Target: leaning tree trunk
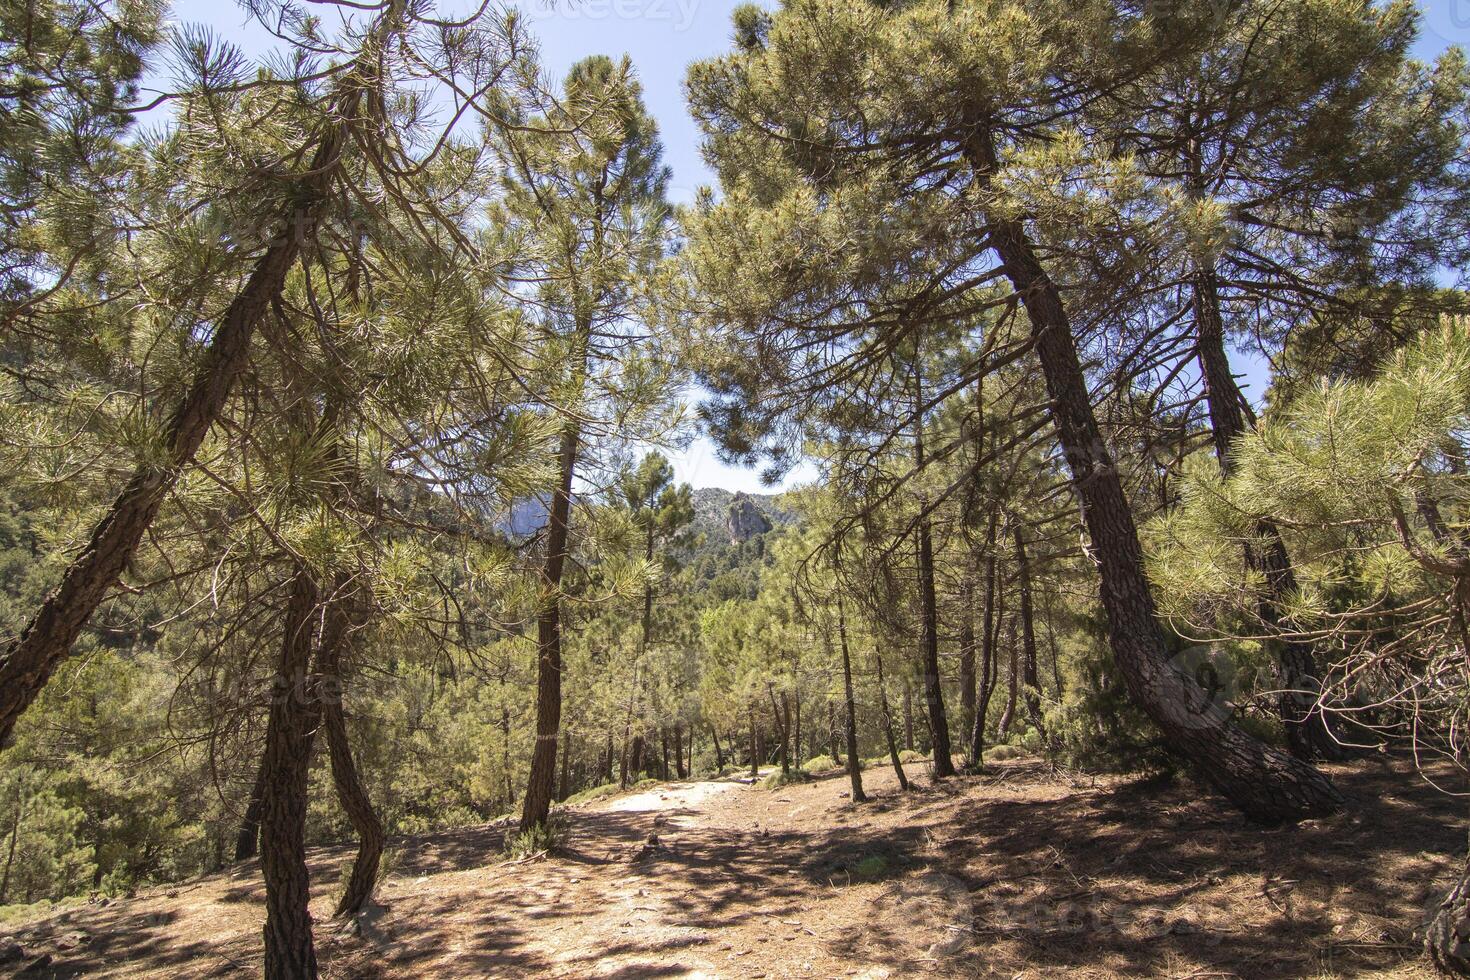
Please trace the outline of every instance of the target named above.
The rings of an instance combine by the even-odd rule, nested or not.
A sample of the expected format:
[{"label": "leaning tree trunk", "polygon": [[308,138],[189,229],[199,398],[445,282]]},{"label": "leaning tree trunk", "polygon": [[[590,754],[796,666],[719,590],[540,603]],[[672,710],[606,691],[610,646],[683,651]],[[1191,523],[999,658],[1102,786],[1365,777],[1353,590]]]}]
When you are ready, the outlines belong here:
[{"label": "leaning tree trunk", "polygon": [[321,711],[329,749],[333,782],[341,805],[358,836],[359,846],[349,877],[334,914],[339,917],[355,915],[371,904],[385,842],[385,832],[358,773],[351,750],[342,701],[342,655],[353,626],[346,604],[350,602],[350,584],[340,577],[333,598],[327,605],[319,651],[319,672],[322,684]]},{"label": "leaning tree trunk", "polygon": [[[1258,604],[1258,614],[1270,633],[1278,634],[1269,641],[1279,663],[1281,692],[1277,704],[1291,753],[1299,759],[1343,760],[1352,754],[1334,733],[1330,719],[1319,704],[1321,682],[1312,647],[1304,641],[1280,636],[1290,595],[1298,587],[1287,550],[1276,524],[1267,518],[1257,522],[1256,533],[1264,546],[1247,549],[1247,559],[1263,573],[1267,591]],[[1201,268],[1194,273],[1192,300],[1196,329],[1197,356],[1204,381],[1215,451],[1223,472],[1229,476],[1235,468],[1231,449],[1236,439],[1248,431],[1243,395],[1230,368],[1225,345],[1217,278],[1213,269]]]},{"label": "leaning tree trunk", "polygon": [[877,672],[877,680],[880,709],[885,737],[890,756],[891,763],[902,791],[907,791],[910,785],[902,765],[894,729],[894,725],[887,698],[883,664],[881,653],[875,649],[874,653]]},{"label": "leaning tree trunk", "polygon": [[[1234,724],[1229,711],[1196,683],[1193,677],[1171,664],[1147,576],[1134,518],[1117,469],[1102,438],[1061,293],[1045,272],[1019,219],[995,209],[988,216],[988,237],[1028,315],[1035,352],[1045,379],[1055,429],[1070,470],[1099,568],[1102,598],[1115,660],[1133,698],[1161,730],[1169,747],[1194,763],[1203,776],[1252,819],[1269,823],[1294,820],[1335,811],[1344,800],[1330,780],[1309,765],[1262,742]],[[981,189],[989,193],[997,162],[990,120],[981,118],[963,146]]]},{"label": "leaning tree trunk", "polygon": [[309,877],[305,859],[305,829],[312,736],[321,715],[317,686],[309,675],[312,646],[312,624],[317,603],[317,588],[305,568],[296,570],[283,622],[281,652],[269,714],[262,766],[265,776],[262,798],[261,865],[266,888],[265,957],[264,974],[267,980],[298,980],[317,976],[309,907]]},{"label": "leaning tree trunk", "polygon": [[320,138],[310,164],[297,181],[284,222],[223,315],[189,387],[170,415],[165,434],[167,457],[161,466],[153,461],[140,465],[94,530],[86,546],[67,566],[58,584],[0,658],[0,745],[8,744],[14,724],[39,693],[60,661],[67,655],[84,626],[126,567],[168,493],[194,458],[248,362],[251,338],[270,305],[279,295],[304,241],[313,236],[327,205],[330,185],[337,171],[350,120],[361,98],[361,88],[355,85],[347,90],[337,111],[339,118]]},{"label": "leaning tree trunk", "polygon": [[[847,770],[851,786],[851,802],[856,803],[866,802],[867,798],[863,788],[861,773],[861,761],[858,754],[855,702],[850,657],[850,652],[843,603],[839,595],[838,602],[838,615],[839,637],[843,671],[845,712],[844,717],[844,732],[847,755]],[[891,742],[891,726],[888,734]]]}]

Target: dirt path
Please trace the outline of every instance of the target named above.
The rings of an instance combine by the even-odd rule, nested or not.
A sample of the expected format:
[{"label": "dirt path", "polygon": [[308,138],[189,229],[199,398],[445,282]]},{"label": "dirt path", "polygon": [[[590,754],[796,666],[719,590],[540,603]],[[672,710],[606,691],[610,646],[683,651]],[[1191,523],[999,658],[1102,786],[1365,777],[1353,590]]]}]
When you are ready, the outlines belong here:
[{"label": "dirt path", "polygon": [[[1425,975],[1412,930],[1454,865],[1465,835],[1458,807],[1383,762],[1334,770],[1355,805],[1343,815],[1277,831],[1251,827],[1197,789],[1060,778],[1035,764],[1003,764],[988,774],[900,795],[886,769],[867,774],[874,802],[852,808],[841,776],[772,791],[731,781],[673,783],[576,809],[565,849],[555,857],[507,865],[497,827],[399,840],[395,867],[380,892],[382,907],[346,933],[326,919],[348,848],[320,849],[311,853],[323,974],[332,978],[549,977],[745,977],[1072,976],[1413,977]],[[262,889],[253,863],[214,876],[101,907],[86,907],[0,934],[53,961],[33,976],[245,977],[258,974]]]}]

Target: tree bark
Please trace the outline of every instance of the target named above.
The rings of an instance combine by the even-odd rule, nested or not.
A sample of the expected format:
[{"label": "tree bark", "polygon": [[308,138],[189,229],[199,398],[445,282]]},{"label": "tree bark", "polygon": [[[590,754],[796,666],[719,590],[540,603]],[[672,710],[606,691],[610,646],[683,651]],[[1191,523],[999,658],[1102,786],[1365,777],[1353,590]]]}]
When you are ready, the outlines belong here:
[{"label": "tree bark", "polygon": [[840,594],[838,600],[838,619],[840,648],[842,661],[844,688],[844,733],[847,755],[846,765],[851,787],[851,802],[856,803],[866,802],[867,798],[863,787],[861,775],[861,761],[858,754],[855,704],[850,657],[850,651],[845,619],[845,611]]},{"label": "tree bark", "polygon": [[309,908],[309,877],[305,860],[305,827],[312,734],[321,716],[316,686],[309,674],[312,646],[312,623],[319,593],[308,571],[299,568],[294,574],[282,628],[281,654],[267,724],[265,751],[262,766],[265,773],[261,833],[261,867],[266,886],[265,959],[264,974],[267,980],[296,980],[317,976]]},{"label": "tree bark", "polygon": [[[1307,764],[1258,740],[1234,724],[1229,713],[1182,671],[1171,666],[1146,574],[1135,522],[1117,469],[1103,441],[1060,292],[1045,272],[1019,219],[995,210],[988,215],[988,240],[999,256],[1010,283],[1026,309],[1035,351],[1046,382],[1053,420],[1081,507],[1101,577],[1101,594],[1115,660],[1133,698],[1161,730],[1169,747],[1194,763],[1203,776],[1252,819],[1264,822],[1297,820],[1334,811],[1344,800],[1331,781]],[[990,191],[997,164],[990,120],[981,118],[963,146],[982,191]]]},{"label": "tree bark", "polygon": [[714,750],[716,755],[716,764],[717,772],[722,772],[725,766],[725,757],[719,739],[717,728],[711,723],[710,728]]}]

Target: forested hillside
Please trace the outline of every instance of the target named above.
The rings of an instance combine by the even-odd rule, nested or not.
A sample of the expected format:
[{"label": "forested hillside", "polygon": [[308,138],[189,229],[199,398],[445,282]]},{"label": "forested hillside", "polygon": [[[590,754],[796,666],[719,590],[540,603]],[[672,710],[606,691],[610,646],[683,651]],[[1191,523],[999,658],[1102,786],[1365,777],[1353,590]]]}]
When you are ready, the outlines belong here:
[{"label": "forested hillside", "polygon": [[[1412,0],[902,0],[793,0],[732,8],[726,48],[688,64],[683,94],[712,183],[681,198],[637,64],[611,50],[551,72],[525,15],[513,8],[419,0],[251,0],[240,8],[270,49],[250,51],[159,0],[0,0],[0,967],[32,975],[868,975],[1286,976],[1470,974],[1470,858],[1464,851],[1470,681],[1470,64],[1458,46],[1420,59],[1424,20]],[[693,443],[761,476],[762,494],[680,479]]]}]

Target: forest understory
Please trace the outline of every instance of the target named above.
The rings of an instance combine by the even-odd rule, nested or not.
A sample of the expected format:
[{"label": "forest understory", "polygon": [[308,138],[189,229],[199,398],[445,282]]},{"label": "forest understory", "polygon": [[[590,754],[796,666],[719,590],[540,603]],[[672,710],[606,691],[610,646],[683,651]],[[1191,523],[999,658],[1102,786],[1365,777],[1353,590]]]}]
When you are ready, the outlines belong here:
[{"label": "forest understory", "polygon": [[[566,844],[555,854],[511,862],[504,857],[502,825],[400,839],[377,905],[344,930],[321,931],[321,975],[340,978],[499,977],[900,977],[907,976],[1414,977],[1430,975],[1416,931],[1457,870],[1451,857],[1466,831],[1458,803],[1415,777],[1411,761],[1382,755],[1327,768],[1355,805],[1335,816],[1263,832],[1185,779],[1172,784],[1068,773],[1027,758],[990,765],[986,773],[935,784],[921,777],[903,794],[887,768],[867,773],[871,802],[851,806],[842,772],[772,790],[727,779],[668,783],[570,809]],[[0,930],[0,950],[20,943],[26,959],[7,968],[27,977],[223,977],[259,974],[265,889],[254,863],[101,906],[85,906]],[[312,849],[313,917],[326,924],[351,847]]]}]

